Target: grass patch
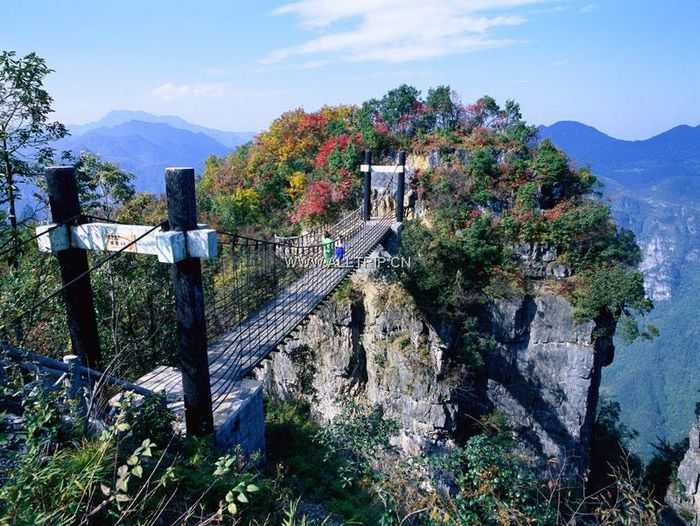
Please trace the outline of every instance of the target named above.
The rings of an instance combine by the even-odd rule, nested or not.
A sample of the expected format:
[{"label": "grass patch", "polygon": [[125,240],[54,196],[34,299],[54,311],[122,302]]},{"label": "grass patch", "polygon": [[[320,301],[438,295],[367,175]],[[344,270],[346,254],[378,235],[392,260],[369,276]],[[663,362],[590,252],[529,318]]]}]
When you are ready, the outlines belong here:
[{"label": "grass patch", "polygon": [[268,469],[272,472],[281,472],[284,476],[284,484],[289,486],[290,490],[304,499],[323,504],[328,512],[338,514],[345,520],[353,523],[371,525],[378,524],[384,510],[383,506],[370,491],[362,479],[349,481],[342,474],[347,471],[349,460],[326,446],[317,439],[321,427],[312,420],[308,405],[301,401],[269,402],[266,408],[266,432]]},{"label": "grass patch", "polygon": [[353,303],[361,297],[361,293],[354,286],[350,279],[346,279],[338,286],[333,295],[333,299],[338,303],[344,304],[347,303]]}]

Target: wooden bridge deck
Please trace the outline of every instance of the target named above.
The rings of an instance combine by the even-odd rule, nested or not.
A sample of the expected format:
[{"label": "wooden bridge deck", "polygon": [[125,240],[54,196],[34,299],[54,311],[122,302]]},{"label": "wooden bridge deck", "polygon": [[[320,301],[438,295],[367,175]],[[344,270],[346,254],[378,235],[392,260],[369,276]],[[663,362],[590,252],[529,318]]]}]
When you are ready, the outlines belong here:
[{"label": "wooden bridge deck", "polygon": [[[212,342],[209,347],[210,377],[214,410],[214,420],[220,422],[231,409],[230,402],[236,399],[240,388],[237,384],[273,351],[354,269],[349,267],[324,267],[311,269],[300,278],[226,334]],[[140,379],[137,384],[153,391],[164,391],[172,409],[178,412],[182,407],[182,387],[180,371],[171,367],[159,367]],[[386,235],[391,227],[391,218],[367,221],[358,233],[349,240],[349,249],[346,254],[346,261],[367,256]]]}]

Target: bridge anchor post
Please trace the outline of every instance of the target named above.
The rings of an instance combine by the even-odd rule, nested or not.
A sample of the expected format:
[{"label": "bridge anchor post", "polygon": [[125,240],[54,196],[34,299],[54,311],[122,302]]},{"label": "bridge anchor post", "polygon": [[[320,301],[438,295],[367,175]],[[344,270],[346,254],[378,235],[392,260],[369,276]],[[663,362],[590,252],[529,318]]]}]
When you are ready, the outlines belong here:
[{"label": "bridge anchor post", "polygon": [[405,174],[406,152],[401,150],[398,154],[398,165],[400,170],[398,174],[397,185],[395,197],[395,203],[396,221],[401,224],[404,220],[404,207],[405,185]]},{"label": "bridge anchor post", "polygon": [[[207,342],[204,299],[200,261],[192,256],[171,265],[171,278],[175,293],[178,336],[178,348],[181,367],[186,429],[188,435],[200,436],[211,434],[214,430],[207,346]],[[168,168],[165,175],[169,225],[171,230],[185,232],[197,229],[197,219],[194,170],[190,168]]]},{"label": "bridge anchor post", "polygon": [[364,175],[363,182],[363,219],[366,221],[370,220],[371,216],[371,176],[372,152],[368,150],[365,150],[363,156],[363,165],[362,170]]},{"label": "bridge anchor post", "polygon": [[[63,286],[68,285],[63,292],[72,347],[73,352],[79,356],[85,365],[91,368],[98,368],[101,355],[94,303],[86,251],[78,248],[69,248],[55,253],[59,264]],[[56,166],[46,169],[47,190],[53,223],[66,223],[79,221],[81,210],[74,166]]]}]

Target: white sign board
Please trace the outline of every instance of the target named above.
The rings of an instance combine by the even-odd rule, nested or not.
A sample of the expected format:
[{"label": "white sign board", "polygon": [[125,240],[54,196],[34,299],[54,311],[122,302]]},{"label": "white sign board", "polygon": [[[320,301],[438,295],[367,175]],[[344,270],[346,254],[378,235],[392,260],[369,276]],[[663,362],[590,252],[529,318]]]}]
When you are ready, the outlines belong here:
[{"label": "white sign board", "polygon": [[[371,165],[371,173],[402,173],[404,170],[404,165]],[[370,165],[366,164],[361,164],[360,169],[361,172],[370,172]]]},{"label": "white sign board", "polygon": [[71,247],[87,250],[110,251],[123,251],[139,254],[156,255],[162,263],[175,263],[191,257],[196,258],[215,258],[218,252],[217,236],[215,230],[203,228],[186,232],[155,230],[147,234],[153,227],[146,226],[105,223],[88,223],[75,226],[42,225],[36,229],[38,235],[51,230],[38,238],[39,250],[46,252],[57,252]]}]

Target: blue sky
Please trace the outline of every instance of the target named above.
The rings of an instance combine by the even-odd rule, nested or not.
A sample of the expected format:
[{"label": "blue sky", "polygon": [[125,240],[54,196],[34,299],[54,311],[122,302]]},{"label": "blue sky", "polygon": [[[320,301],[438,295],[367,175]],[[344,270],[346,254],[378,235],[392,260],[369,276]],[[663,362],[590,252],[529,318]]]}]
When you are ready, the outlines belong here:
[{"label": "blue sky", "polygon": [[360,103],[404,82],[422,89],[448,83],[467,103],[484,94],[518,100],[528,121],[541,125],[564,119],[580,120],[621,138],[644,138],[679,124],[700,125],[700,2],[696,0],[432,0],[300,0],[296,1],[166,0],[116,1],[4,0],[0,48],[41,54],[55,71],[47,83],[55,101],[56,117],[67,124],[94,121],[112,109],[136,109],[162,114],[174,114],[196,123],[228,130],[260,130],[281,112],[300,106],[312,111],[324,104]]}]

